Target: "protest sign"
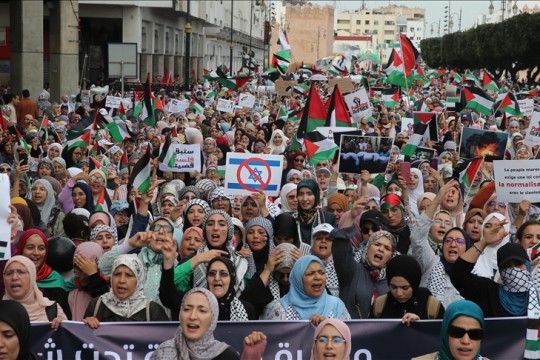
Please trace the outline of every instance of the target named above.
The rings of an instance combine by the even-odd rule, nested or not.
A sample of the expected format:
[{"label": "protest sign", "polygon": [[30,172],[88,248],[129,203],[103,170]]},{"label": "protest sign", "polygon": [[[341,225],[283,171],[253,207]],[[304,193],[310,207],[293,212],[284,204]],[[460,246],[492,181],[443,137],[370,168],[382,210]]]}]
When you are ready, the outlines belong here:
[{"label": "protest sign", "polygon": [[[2,238],[0,238],[0,260],[5,260],[11,258],[11,245],[10,238],[12,233],[11,226],[8,222],[8,218],[11,213],[10,204],[10,196],[0,196],[0,234],[3,234]],[[10,194],[10,180],[7,174],[3,173],[0,176],[0,194]]]},{"label": "protest sign", "polygon": [[340,133],[349,132],[355,132],[351,135],[363,135],[362,131],[357,129],[358,128],[336,127],[317,127],[317,131],[318,131],[324,136],[331,140],[334,140],[338,146],[340,143]]},{"label": "protest sign", "polygon": [[185,114],[186,109],[188,108],[190,104],[190,100],[185,100],[171,99],[168,105],[168,110],[170,114],[180,113]]},{"label": "protest sign", "polygon": [[247,108],[253,108],[256,100],[255,96],[247,93],[243,94],[240,94],[238,104],[239,106]]},{"label": "protest sign", "polygon": [[258,112],[260,112],[264,111],[264,107],[266,103],[266,98],[262,97],[258,97],[260,98],[257,98],[254,104],[254,110]]},{"label": "protest sign", "polygon": [[521,112],[522,113],[526,116],[532,116],[534,112],[534,99],[521,99],[523,100],[518,100],[519,107]]},{"label": "protest sign", "polygon": [[219,111],[227,113],[232,113],[234,108],[234,104],[232,101],[224,99],[219,99],[217,105],[216,110]]},{"label": "protest sign", "polygon": [[522,200],[528,200],[531,202],[540,202],[540,160],[501,160],[493,162],[497,199],[497,201],[501,202],[518,203]]},{"label": "protest sign", "polygon": [[88,108],[90,105],[90,90],[81,90],[81,102],[87,105]]},{"label": "protest sign", "polygon": [[412,118],[408,118],[402,117],[401,120],[401,132],[402,132],[408,135],[409,137],[413,135],[414,131],[413,127],[414,123],[414,119]]},{"label": "protest sign", "polygon": [[345,102],[349,110],[354,121],[359,122],[363,118],[368,118],[372,116],[372,111],[371,106],[367,92],[364,87],[358,91],[344,96]]},{"label": "protest sign", "polygon": [[354,86],[352,81],[350,77],[347,77],[343,78],[333,78],[328,81],[328,88],[333,89],[336,84],[338,85],[340,90],[342,94],[346,94],[350,93],[354,90]]},{"label": "protest sign", "polygon": [[351,135],[344,133],[341,136],[341,144],[339,150],[338,171],[341,173],[354,173],[359,174],[362,170],[366,170],[373,174],[386,172],[390,157],[390,150],[393,144],[392,138]]},{"label": "protest sign", "polygon": [[199,171],[201,170],[200,145],[196,144],[191,145],[177,144],[171,144],[166,155],[163,163],[159,163],[159,169],[163,171],[180,172],[186,172]]},{"label": "protest sign", "polygon": [[405,161],[413,162],[416,161],[420,160],[425,161],[429,161],[435,157],[435,149],[428,148],[422,147],[417,147],[414,154],[410,156],[405,156]]},{"label": "protest sign", "polygon": [[268,196],[278,196],[281,183],[283,156],[277,155],[238,153],[231,152],[227,154],[227,162],[226,166],[227,170],[225,178],[225,188],[227,193],[233,195],[248,195],[255,191],[263,191]]},{"label": "protest sign", "polygon": [[277,93],[278,96],[290,96],[292,93],[293,88],[299,83],[295,80],[277,80],[275,83],[275,89]]},{"label": "protest sign", "polygon": [[524,144],[532,148],[540,144],[540,112],[533,112],[531,120],[528,128],[526,131],[524,139]]},{"label": "protest sign", "polygon": [[110,96],[110,95],[106,97],[106,100],[105,107],[116,109],[117,109],[120,107],[121,99],[122,101],[121,97]]},{"label": "protest sign", "polygon": [[479,156],[484,158],[486,162],[490,162],[494,160],[503,160],[508,139],[508,135],[507,133],[476,129],[465,127],[462,132],[459,153],[460,157],[466,159],[472,159]]}]

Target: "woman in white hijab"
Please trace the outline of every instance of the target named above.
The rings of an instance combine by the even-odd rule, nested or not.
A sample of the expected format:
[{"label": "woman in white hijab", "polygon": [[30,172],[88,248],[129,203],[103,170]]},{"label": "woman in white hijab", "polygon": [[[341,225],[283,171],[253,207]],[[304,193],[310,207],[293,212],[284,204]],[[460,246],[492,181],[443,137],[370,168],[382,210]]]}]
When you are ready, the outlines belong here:
[{"label": "woman in white hijab", "polygon": [[282,130],[278,129],[277,129],[273,131],[269,142],[270,146],[270,153],[273,154],[279,155],[284,153],[287,147],[287,141],[289,140],[284,134]]}]

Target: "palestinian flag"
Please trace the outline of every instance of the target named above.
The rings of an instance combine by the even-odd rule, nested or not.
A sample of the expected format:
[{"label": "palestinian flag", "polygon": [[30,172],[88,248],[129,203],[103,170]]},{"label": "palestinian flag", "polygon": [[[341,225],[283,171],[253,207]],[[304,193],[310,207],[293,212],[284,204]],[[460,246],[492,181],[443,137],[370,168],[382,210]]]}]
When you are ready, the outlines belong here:
[{"label": "palestinian flag", "polygon": [[408,78],[413,74],[413,70],[420,55],[418,51],[411,41],[407,36],[400,32],[400,41],[401,51],[403,55],[403,59],[404,71],[406,78]]},{"label": "palestinian flag", "polygon": [[382,99],[384,102],[387,108],[392,108],[397,105],[399,105],[400,99],[400,92],[399,88],[391,88],[389,92],[384,92],[382,95]]},{"label": "palestinian flag", "polygon": [[91,134],[90,130],[85,130],[85,131],[78,133],[68,135],[67,147],[68,151],[78,147],[88,147],[90,144],[90,140]]},{"label": "palestinian flag", "polygon": [[252,79],[252,77],[248,76],[244,76],[246,77],[227,78],[223,77],[214,78],[213,80],[217,81],[219,83],[223,86],[233,91],[235,91],[242,87],[243,85]]},{"label": "palestinian flag", "polygon": [[168,68],[165,68],[164,71],[164,73],[161,80],[160,85],[166,85],[167,82],[169,77],[169,73]]},{"label": "palestinian flag", "polygon": [[435,113],[429,112],[424,112],[414,111],[413,113],[413,117],[414,123],[422,123],[426,124],[429,123],[432,119],[434,117]]},{"label": "palestinian flag", "polygon": [[419,122],[413,125],[413,133],[410,138],[405,147],[402,149],[401,154],[405,156],[411,156],[415,154],[417,148],[420,144],[429,126],[428,123]]},{"label": "palestinian flag", "polygon": [[279,109],[279,111],[277,115],[278,119],[283,119],[287,120],[288,116],[287,110],[286,109],[284,105],[281,105]]},{"label": "palestinian flag", "polygon": [[464,87],[463,90],[466,102],[465,108],[473,109],[487,116],[491,116],[491,110],[494,102],[491,99],[483,90],[477,87]]},{"label": "palestinian flag", "polygon": [[304,138],[304,145],[306,149],[307,156],[310,164],[315,164],[320,161],[325,160],[331,160],[334,156],[335,153],[338,148],[334,141],[329,139],[323,135],[318,131],[313,131],[305,133]]},{"label": "palestinian flag", "polygon": [[296,135],[297,139],[302,139],[305,133],[313,131],[318,127],[326,125],[327,114],[324,106],[314,84],[312,84],[310,90],[304,109]]},{"label": "palestinian flag", "polygon": [[140,99],[137,91],[134,91],[134,101],[135,105],[133,115],[136,118],[138,118],[141,113],[144,106],[144,101],[141,101]]},{"label": "palestinian flag", "polygon": [[326,122],[326,126],[335,127],[352,127],[351,118],[344,100],[337,84],[336,84],[332,93],[328,110]]},{"label": "palestinian flag", "polygon": [[423,80],[425,77],[426,76],[425,73],[421,67],[420,64],[417,64],[416,66],[414,78],[416,80]]},{"label": "palestinian flag", "polygon": [[96,202],[95,209],[95,211],[106,211],[105,190],[106,192],[105,188],[103,188]]},{"label": "palestinian flag", "polygon": [[309,90],[309,86],[305,83],[300,83],[302,84],[298,84],[293,87],[293,92],[297,93],[304,96],[308,94]]},{"label": "palestinian flag", "polygon": [[128,168],[129,164],[126,151],[123,151],[122,157],[119,164],[119,169],[121,170],[127,168]]},{"label": "palestinian flag", "polygon": [[531,96],[535,97],[538,96],[538,88],[533,88],[531,89],[525,89],[517,94],[517,95],[524,96]]},{"label": "palestinian flag", "polygon": [[458,83],[462,83],[463,82],[463,78],[462,77],[459,73],[455,72],[454,71],[452,75],[451,73],[451,77],[453,77],[454,81],[454,82]]},{"label": "palestinian flag", "polygon": [[279,32],[277,44],[278,44],[281,51],[285,51],[289,52],[291,51],[291,47],[290,45],[285,31],[280,27],[279,30]]},{"label": "palestinian flag", "polygon": [[278,51],[277,53],[273,54],[271,65],[279,71],[282,75],[286,73],[288,70],[289,65],[291,61],[291,56],[290,52],[281,50],[283,51]]},{"label": "palestinian flag", "polygon": [[293,110],[288,113],[288,121],[293,122],[299,121],[300,120],[302,116],[303,108],[301,109]]},{"label": "palestinian flag", "polygon": [[45,137],[47,140],[48,136],[49,118],[47,114],[44,114],[38,133],[41,133],[42,128],[43,129],[45,133]]},{"label": "palestinian flag", "polygon": [[152,93],[152,86],[151,82],[150,73],[147,73],[147,80],[144,86],[144,99],[142,111],[142,115],[144,120],[144,123],[149,126],[154,126],[156,123],[156,119],[155,117],[153,104],[154,97]]},{"label": "palestinian flag", "polygon": [[124,107],[123,101],[120,102],[120,106],[117,110],[117,112],[119,116],[122,120],[127,120],[126,113],[126,109]]},{"label": "palestinian flag", "polygon": [[215,91],[209,91],[206,96],[206,99],[209,100],[214,100],[216,98],[217,94],[217,92]]},{"label": "palestinian flag", "polygon": [[106,176],[108,176],[108,171],[107,167],[106,167],[96,159],[92,157],[89,157],[90,161],[89,163],[89,167],[90,171],[94,170],[95,169],[102,171],[105,175]]},{"label": "palestinian flag", "polygon": [[121,121],[116,121],[111,123],[106,126],[109,131],[115,142],[119,143],[127,139],[133,138],[136,136],[127,128],[127,124],[124,121],[120,120]]},{"label": "palestinian flag", "polygon": [[482,85],[483,89],[492,91],[497,92],[499,91],[499,87],[497,85],[495,81],[489,73],[485,70],[484,69],[483,74]]},{"label": "palestinian flag", "polygon": [[169,150],[171,143],[171,135],[168,135],[165,140],[163,146],[162,146],[159,154],[158,161],[161,163],[163,163],[166,156]]},{"label": "palestinian flag", "polygon": [[390,56],[386,67],[383,71],[387,76],[387,83],[393,85],[403,87],[407,87],[413,84],[413,79],[412,75],[406,82],[403,63],[399,55],[395,49],[392,49],[392,52]]},{"label": "palestinian flag", "polygon": [[478,157],[472,160],[471,160],[468,166],[464,172],[461,178],[461,182],[466,186],[464,187],[470,188],[471,184],[472,184],[477,173],[484,160],[483,157]]},{"label": "palestinian flag", "polygon": [[151,170],[150,147],[147,147],[145,154],[143,155],[134,167],[130,176],[129,183],[130,186],[127,188],[135,187],[138,191],[142,193],[146,193],[150,187],[152,170]]},{"label": "palestinian flag", "polygon": [[523,114],[520,110],[519,104],[514,94],[510,92],[509,92],[505,94],[504,93],[503,98],[498,107],[498,111],[499,110],[508,114],[512,116],[523,116]]},{"label": "palestinian flag", "polygon": [[190,105],[194,112],[198,114],[202,114],[204,110],[204,108],[194,99],[192,99]]},{"label": "palestinian flag", "polygon": [[29,151],[31,150],[31,146],[28,144],[24,138],[20,133],[17,128],[16,126],[15,128],[20,145],[26,150]]},{"label": "palestinian flag", "polygon": [[464,80],[467,81],[473,81],[476,86],[480,86],[480,82],[479,81],[473,73],[465,73],[463,76]]}]

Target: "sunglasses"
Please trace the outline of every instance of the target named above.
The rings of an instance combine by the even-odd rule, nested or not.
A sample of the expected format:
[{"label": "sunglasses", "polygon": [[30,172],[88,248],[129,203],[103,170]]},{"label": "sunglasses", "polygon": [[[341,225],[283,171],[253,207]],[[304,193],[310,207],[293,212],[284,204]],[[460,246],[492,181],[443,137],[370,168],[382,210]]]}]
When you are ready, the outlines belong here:
[{"label": "sunglasses", "polygon": [[463,328],[451,325],[450,325],[448,329],[448,335],[453,338],[461,338],[467,334],[471,340],[482,340],[484,332],[482,328],[469,329],[467,330]]},{"label": "sunglasses", "polygon": [[165,232],[172,233],[174,229],[173,226],[170,225],[154,224],[151,228],[152,231],[158,232],[163,229]]},{"label": "sunglasses", "polygon": [[371,226],[373,227],[366,226],[362,226],[361,229],[362,234],[369,234],[370,231],[375,232],[381,231],[380,230],[381,228],[377,226]]},{"label": "sunglasses", "polygon": [[225,278],[229,277],[230,274],[226,271],[222,270],[222,271],[213,270],[209,270],[207,274],[208,277],[213,277],[215,278],[219,273],[220,278]]}]

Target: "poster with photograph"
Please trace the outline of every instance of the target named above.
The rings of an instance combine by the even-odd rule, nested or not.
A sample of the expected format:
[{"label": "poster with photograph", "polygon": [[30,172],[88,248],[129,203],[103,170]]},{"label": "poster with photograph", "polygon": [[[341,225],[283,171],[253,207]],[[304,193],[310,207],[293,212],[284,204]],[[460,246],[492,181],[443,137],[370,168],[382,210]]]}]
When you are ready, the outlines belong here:
[{"label": "poster with photograph", "polygon": [[425,161],[429,161],[435,157],[435,149],[428,148],[422,147],[417,147],[414,154],[410,156],[405,156],[405,161],[412,162],[410,163],[420,160]]},{"label": "poster with photograph", "polygon": [[472,159],[479,156],[484,157],[486,162],[491,162],[494,160],[503,160],[508,139],[508,134],[503,132],[496,132],[465,127],[462,132],[459,150],[459,156],[464,159]]},{"label": "poster with photograph", "polygon": [[389,162],[391,150],[393,143],[393,139],[384,137],[376,137],[353,135],[345,134],[341,134],[341,143],[339,148],[338,171],[341,173],[352,173],[359,174],[362,170],[366,170],[373,174],[381,173],[385,173]]}]

